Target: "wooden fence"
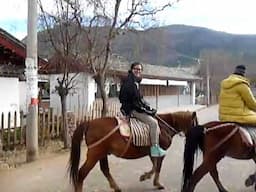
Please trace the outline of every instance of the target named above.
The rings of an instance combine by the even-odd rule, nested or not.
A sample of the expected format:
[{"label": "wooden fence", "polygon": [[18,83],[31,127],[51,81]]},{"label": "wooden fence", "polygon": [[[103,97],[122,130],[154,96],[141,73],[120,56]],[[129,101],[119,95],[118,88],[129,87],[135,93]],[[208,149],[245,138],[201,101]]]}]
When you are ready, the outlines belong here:
[{"label": "wooden fence", "polygon": [[[26,116],[21,111],[19,118],[19,122],[18,119],[17,112],[10,113],[10,111],[7,115],[3,113],[1,114],[0,125],[0,146],[4,150],[12,150],[21,148],[25,146],[26,136]],[[38,117],[38,141],[40,146],[44,146],[49,140],[60,139],[62,138],[62,116],[55,114],[53,108],[48,108],[50,109],[45,109],[40,111]],[[97,100],[87,111],[85,107],[81,109],[75,109],[67,114],[68,118],[68,123],[75,120],[75,125],[85,120],[90,120],[102,117],[101,116],[102,104],[102,100]],[[108,102],[108,116],[115,116],[118,112],[121,104],[114,102]],[[70,115],[74,116],[73,120],[70,119]]]}]

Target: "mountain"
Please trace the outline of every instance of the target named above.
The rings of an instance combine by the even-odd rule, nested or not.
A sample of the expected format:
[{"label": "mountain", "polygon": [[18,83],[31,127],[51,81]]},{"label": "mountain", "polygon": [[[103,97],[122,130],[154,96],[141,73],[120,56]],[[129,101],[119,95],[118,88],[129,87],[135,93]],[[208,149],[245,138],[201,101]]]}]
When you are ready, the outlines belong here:
[{"label": "mountain", "polygon": [[116,38],[113,44],[113,52],[121,55],[131,61],[135,60],[158,65],[176,66],[178,65],[187,66],[195,63],[194,58],[199,58],[202,50],[222,50],[234,55],[242,55],[246,60],[251,62],[256,60],[256,35],[237,35],[211,30],[206,28],[182,25],[171,25],[169,26],[154,28],[146,31],[128,32]]},{"label": "mountain", "polygon": [[[183,25],[169,25],[171,26],[158,27],[143,31],[130,31],[126,32],[114,39],[112,46],[112,52],[125,58],[129,61],[139,61],[151,64],[176,67],[178,66],[185,67],[197,64],[196,58],[202,59],[202,51],[208,51],[215,52],[215,57],[219,55],[219,53],[229,55],[232,60],[228,62],[235,64],[241,62],[246,64],[253,65],[256,60],[256,35],[237,35],[211,30],[206,28]],[[51,45],[47,40],[47,31],[38,33],[38,38],[39,42],[38,45],[39,55],[44,58],[49,58],[53,51]],[[86,40],[85,35],[81,34],[81,41],[80,50],[86,50]],[[99,36],[104,37],[106,33],[106,28],[102,28]],[[58,30],[54,30],[54,34],[57,38],[59,35]],[[101,41],[99,39],[99,47]]]}]

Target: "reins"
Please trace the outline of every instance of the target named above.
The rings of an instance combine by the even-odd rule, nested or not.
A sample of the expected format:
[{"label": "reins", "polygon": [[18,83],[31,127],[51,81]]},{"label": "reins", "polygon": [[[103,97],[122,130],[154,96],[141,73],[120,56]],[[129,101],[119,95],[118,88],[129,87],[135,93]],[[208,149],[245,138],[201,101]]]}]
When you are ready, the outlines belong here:
[{"label": "reins", "polygon": [[213,127],[206,129],[205,127],[204,132],[205,134],[209,132],[210,131],[211,131],[224,127],[229,126],[233,126],[236,124],[232,123],[225,123],[223,124],[217,125]]},{"label": "reins", "polygon": [[[155,116],[157,120],[158,120],[162,123],[167,127],[172,130],[175,134],[178,134],[180,132],[178,131],[174,128],[171,126],[165,121],[156,114]],[[180,133],[180,135],[181,135],[181,134]]]},{"label": "reins", "polygon": [[[214,146],[211,148],[210,152],[213,152],[214,151],[222,145],[234,135],[239,129],[238,125],[237,127],[236,125],[235,128],[227,135]],[[211,131],[212,131],[228,126],[233,126],[236,124],[230,123],[226,123],[224,124],[219,125],[206,129],[205,127],[204,130],[204,134],[206,134]]]}]

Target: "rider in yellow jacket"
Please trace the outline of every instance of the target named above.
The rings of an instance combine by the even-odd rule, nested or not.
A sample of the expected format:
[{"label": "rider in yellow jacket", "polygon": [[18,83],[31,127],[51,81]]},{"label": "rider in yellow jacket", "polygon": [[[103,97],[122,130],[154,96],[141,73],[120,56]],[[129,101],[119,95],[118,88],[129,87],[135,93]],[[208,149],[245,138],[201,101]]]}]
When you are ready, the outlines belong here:
[{"label": "rider in yellow jacket", "polygon": [[221,82],[221,87],[219,99],[219,117],[220,121],[238,122],[239,123],[256,125],[256,101],[251,91],[249,81],[248,79],[244,77],[245,71],[246,69],[244,65],[239,65],[235,68],[235,72]]}]

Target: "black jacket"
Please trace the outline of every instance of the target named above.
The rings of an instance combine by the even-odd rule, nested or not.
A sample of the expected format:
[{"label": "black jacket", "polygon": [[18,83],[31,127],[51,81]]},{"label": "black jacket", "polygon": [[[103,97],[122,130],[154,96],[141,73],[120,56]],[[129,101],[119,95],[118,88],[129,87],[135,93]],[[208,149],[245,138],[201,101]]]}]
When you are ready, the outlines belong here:
[{"label": "black jacket", "polygon": [[129,73],[127,77],[123,82],[121,86],[119,97],[120,103],[122,104],[121,106],[121,110],[124,114],[125,115],[129,116],[131,114],[132,110],[136,110],[138,112],[142,113],[144,112],[148,114],[153,115],[152,113],[155,113],[155,109],[153,112],[152,110],[148,104],[144,101],[143,97],[140,92],[139,88],[140,87],[135,84],[138,84],[139,86],[139,82],[136,81],[136,77],[134,76],[132,72],[129,71]]}]

